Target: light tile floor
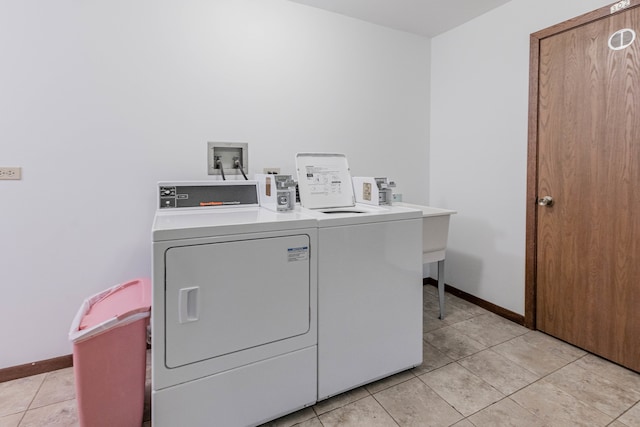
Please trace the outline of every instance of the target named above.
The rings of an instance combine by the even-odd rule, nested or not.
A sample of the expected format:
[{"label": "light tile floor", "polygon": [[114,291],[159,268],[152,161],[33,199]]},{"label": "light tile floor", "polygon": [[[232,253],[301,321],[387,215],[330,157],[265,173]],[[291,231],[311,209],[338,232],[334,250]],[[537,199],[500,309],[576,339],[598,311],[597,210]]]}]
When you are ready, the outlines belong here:
[{"label": "light tile floor", "polygon": [[[524,328],[447,293],[447,315],[444,320],[438,320],[436,292],[432,286],[424,286],[424,361],[421,366],[342,394],[264,425],[281,427],[380,426],[437,426],[476,427],[492,426],[542,427],[595,426],[640,427],[640,375],[541,333]],[[0,384],[0,427],[78,426],[72,367]],[[150,427],[148,397],[151,384],[147,381],[144,427]]]}]

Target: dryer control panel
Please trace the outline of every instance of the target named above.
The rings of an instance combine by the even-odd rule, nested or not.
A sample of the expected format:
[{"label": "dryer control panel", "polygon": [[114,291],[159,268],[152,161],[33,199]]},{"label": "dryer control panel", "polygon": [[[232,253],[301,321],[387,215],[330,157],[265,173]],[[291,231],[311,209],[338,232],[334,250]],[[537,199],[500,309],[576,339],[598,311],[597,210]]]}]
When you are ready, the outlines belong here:
[{"label": "dryer control panel", "polygon": [[258,206],[258,185],[256,181],[209,181],[205,182],[162,182],[158,184],[158,209],[195,208],[211,208],[227,206]]}]

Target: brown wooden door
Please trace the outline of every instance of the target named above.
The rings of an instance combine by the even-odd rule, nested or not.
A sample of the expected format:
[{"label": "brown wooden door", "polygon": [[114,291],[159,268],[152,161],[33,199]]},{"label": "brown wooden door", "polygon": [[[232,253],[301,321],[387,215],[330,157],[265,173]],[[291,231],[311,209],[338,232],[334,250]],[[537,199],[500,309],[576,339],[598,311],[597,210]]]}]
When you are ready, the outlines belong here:
[{"label": "brown wooden door", "polygon": [[[545,332],[640,372],[640,6],[623,11],[542,39],[539,43],[537,197],[552,196],[553,206],[536,206],[537,214],[536,273],[536,327]],[[620,29],[632,29],[638,35],[630,47],[612,51],[608,42],[611,35]],[[613,39],[614,47],[633,37],[628,31]]]}]

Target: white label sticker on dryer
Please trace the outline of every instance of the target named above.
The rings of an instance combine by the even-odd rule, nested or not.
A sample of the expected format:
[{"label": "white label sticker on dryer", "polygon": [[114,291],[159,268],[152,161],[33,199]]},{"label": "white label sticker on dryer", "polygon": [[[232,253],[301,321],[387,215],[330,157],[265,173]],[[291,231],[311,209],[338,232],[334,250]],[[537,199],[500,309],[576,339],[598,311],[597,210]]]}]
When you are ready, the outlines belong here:
[{"label": "white label sticker on dryer", "polygon": [[302,247],[288,248],[287,251],[288,262],[299,261],[303,261],[308,260],[309,256],[309,246],[304,246]]}]

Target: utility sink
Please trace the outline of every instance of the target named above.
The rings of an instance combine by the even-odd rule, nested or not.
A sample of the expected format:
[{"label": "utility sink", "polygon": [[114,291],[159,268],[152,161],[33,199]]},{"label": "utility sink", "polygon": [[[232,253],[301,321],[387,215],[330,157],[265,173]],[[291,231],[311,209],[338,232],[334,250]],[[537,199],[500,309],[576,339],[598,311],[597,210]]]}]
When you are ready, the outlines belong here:
[{"label": "utility sink", "polygon": [[431,263],[444,259],[448,236],[450,216],[457,213],[456,211],[425,206],[401,202],[397,202],[393,205],[417,209],[423,211],[423,263]]},{"label": "utility sink", "polygon": [[421,210],[423,214],[423,264],[438,262],[438,291],[440,311],[440,319],[443,319],[445,315],[444,298],[444,262],[447,243],[450,215],[457,213],[456,211],[425,206],[401,202],[394,203],[394,205]]}]

